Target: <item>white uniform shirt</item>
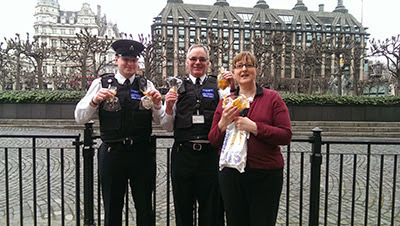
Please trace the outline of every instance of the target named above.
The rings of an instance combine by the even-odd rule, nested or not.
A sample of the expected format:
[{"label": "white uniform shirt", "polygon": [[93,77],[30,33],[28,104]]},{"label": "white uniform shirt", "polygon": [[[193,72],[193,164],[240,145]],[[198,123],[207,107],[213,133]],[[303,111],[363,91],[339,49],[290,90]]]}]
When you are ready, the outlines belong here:
[{"label": "white uniform shirt", "polygon": [[[95,97],[99,90],[102,89],[101,82],[101,78],[98,78],[93,81],[86,94],[79,102],[76,107],[74,113],[75,119],[78,124],[84,124],[89,121],[90,121],[99,106],[92,107],[90,104],[91,100]],[[158,124],[160,123],[161,117],[164,113],[165,106],[163,106],[158,110],[153,107],[152,110],[152,117],[154,122]],[[125,81],[127,79],[118,72],[115,75],[117,82],[122,85]],[[149,90],[156,89],[151,81],[147,80],[147,89]],[[130,83],[132,84],[136,76],[132,76],[130,79]]]},{"label": "white uniform shirt", "polygon": [[[160,123],[163,129],[168,130],[166,131],[172,132],[173,130],[174,121],[176,112],[176,102],[174,103],[172,115],[168,115],[165,111],[161,117],[161,121]],[[220,100],[226,95],[229,95],[230,93],[230,88],[229,86],[224,90],[218,89],[218,92]],[[192,82],[194,85],[196,82],[196,77],[192,76],[194,75],[189,74],[189,78]],[[205,75],[204,75],[199,79],[201,80],[200,84],[204,84],[203,83],[207,76]],[[166,107],[166,103],[164,103],[164,108]]]}]

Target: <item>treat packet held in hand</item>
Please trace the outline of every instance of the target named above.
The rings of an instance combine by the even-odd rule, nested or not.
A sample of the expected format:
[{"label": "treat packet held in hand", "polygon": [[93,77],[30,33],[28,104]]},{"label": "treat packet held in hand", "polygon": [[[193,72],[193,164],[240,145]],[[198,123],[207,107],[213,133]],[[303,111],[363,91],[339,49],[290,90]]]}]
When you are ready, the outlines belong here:
[{"label": "treat packet held in hand", "polygon": [[224,90],[229,86],[229,82],[223,77],[223,72],[224,74],[225,70],[223,67],[220,67],[219,73],[217,77],[218,87],[223,90]]},{"label": "treat packet held in hand", "polygon": [[239,96],[234,100],[233,99],[232,105],[235,106],[241,111],[247,108],[249,108],[249,102],[247,98],[243,94]]},{"label": "treat packet held in hand", "polygon": [[105,111],[114,112],[121,110],[121,106],[120,103],[119,98],[115,96],[117,92],[117,87],[113,86],[110,86],[107,88],[113,92],[113,96],[106,100],[103,106],[103,108]]},{"label": "treat packet held in hand", "polygon": [[222,104],[222,108],[228,107],[232,105],[233,100],[230,96],[229,98],[228,95],[226,95],[223,97]]},{"label": "treat packet held in hand", "polygon": [[249,132],[244,131],[240,131],[236,126],[234,122],[233,122],[227,126],[226,132],[223,144],[219,161],[219,169],[220,171],[225,167],[237,169],[242,174],[245,170],[247,157],[247,140],[249,137]]}]

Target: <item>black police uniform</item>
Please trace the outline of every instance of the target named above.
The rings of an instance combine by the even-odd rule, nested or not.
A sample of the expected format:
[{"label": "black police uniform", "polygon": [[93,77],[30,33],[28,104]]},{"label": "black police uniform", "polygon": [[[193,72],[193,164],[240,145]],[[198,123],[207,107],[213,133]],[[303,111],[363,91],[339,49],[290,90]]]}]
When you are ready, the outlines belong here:
[{"label": "black police uniform", "polygon": [[[122,225],[122,211],[124,203],[124,199],[127,189],[129,183],[135,204],[137,214],[136,220],[138,225],[150,226],[155,224],[152,202],[152,196],[154,189],[154,180],[156,167],[154,151],[149,141],[150,134],[152,133],[152,110],[141,109],[140,104],[140,99],[143,95],[139,89],[145,90],[148,81],[142,76],[136,76],[134,80],[133,84],[120,85],[112,73],[102,77],[101,82],[102,87],[117,86],[117,91],[116,96],[119,100],[122,109],[118,111],[108,111],[103,109],[104,101],[99,105],[99,117],[101,138],[103,142],[99,149],[99,169],[105,212],[105,225],[113,226],[116,225]],[[113,47],[116,51],[117,55],[128,56],[136,56],[143,50],[143,46],[139,43],[129,40],[121,40],[114,42]]]},{"label": "black police uniform", "polygon": [[[211,127],[214,112],[219,102],[218,88],[216,78],[212,76],[208,76],[201,86],[194,85],[190,79],[184,80],[183,84],[178,91],[179,95],[176,105],[176,114],[174,122],[174,136],[175,140],[172,152],[171,169],[174,201],[176,216],[176,224],[179,226],[193,225],[193,207],[196,201],[199,203],[199,225],[221,225],[223,222],[223,215],[221,207],[217,175],[218,171],[218,151],[210,146],[210,143],[203,143],[208,141],[208,134]],[[193,123],[193,115],[197,115],[204,116],[204,123]]]}]

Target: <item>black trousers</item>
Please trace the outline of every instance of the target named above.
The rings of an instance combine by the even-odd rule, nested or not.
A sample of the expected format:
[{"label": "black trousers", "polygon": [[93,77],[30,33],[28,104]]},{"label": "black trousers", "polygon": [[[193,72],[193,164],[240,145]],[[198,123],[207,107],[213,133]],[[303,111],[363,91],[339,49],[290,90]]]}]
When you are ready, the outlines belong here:
[{"label": "black trousers", "polygon": [[224,168],[219,174],[219,181],[224,202],[228,226],[270,226],[275,225],[278,211],[280,197],[282,189],[283,179],[283,171],[282,169],[270,171],[254,169],[248,169],[242,174],[235,169],[229,168]]},{"label": "black trousers", "polygon": [[193,216],[194,206],[197,200],[198,206],[198,221],[200,226],[215,226],[224,224],[223,207],[218,182],[218,151],[207,144],[201,151],[197,151],[187,146],[182,146],[175,142],[172,152],[171,161],[171,165],[172,183],[176,221],[176,226],[187,226],[194,225]]},{"label": "black trousers", "polygon": [[122,212],[127,185],[129,184],[135,205],[137,226],[155,226],[152,202],[152,194],[154,190],[154,181],[156,165],[155,160],[155,156],[151,149],[150,145],[133,146],[133,150],[128,151],[118,150],[116,148],[109,150],[108,146],[103,143],[99,149],[99,161],[100,179],[105,211],[105,226],[115,226],[122,225]]}]

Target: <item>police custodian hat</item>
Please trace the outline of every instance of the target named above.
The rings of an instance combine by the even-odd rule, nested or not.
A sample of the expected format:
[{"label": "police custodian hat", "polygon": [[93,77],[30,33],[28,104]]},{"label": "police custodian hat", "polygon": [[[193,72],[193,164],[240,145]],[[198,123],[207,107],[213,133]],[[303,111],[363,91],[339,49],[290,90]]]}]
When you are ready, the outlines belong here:
[{"label": "police custodian hat", "polygon": [[111,46],[114,50],[115,51],[117,56],[132,57],[138,57],[144,49],[144,45],[139,42],[132,40],[125,39],[121,39],[114,42]]}]

